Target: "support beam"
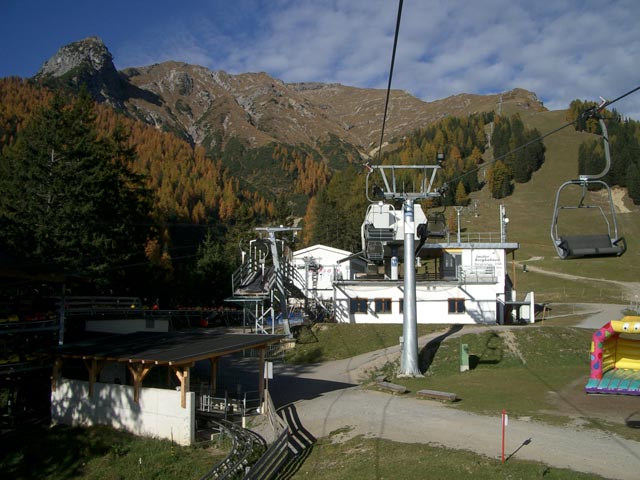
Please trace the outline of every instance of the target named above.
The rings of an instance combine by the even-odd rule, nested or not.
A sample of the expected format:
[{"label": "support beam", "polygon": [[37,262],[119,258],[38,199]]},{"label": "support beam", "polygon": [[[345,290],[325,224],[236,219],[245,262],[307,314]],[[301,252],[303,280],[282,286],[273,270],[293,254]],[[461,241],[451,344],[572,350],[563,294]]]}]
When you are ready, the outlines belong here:
[{"label": "support beam", "polygon": [[211,392],[211,396],[215,396],[217,389],[218,363],[219,357],[214,357],[209,359],[210,361],[210,378]]},{"label": "support beam", "polygon": [[414,250],[415,238],[414,203],[412,198],[406,198],[404,204],[404,293],[403,316],[403,342],[401,358],[401,365],[398,377],[422,377],[418,363],[417,315],[416,310],[415,254]]},{"label": "support beam", "polygon": [[58,382],[60,379],[61,372],[63,364],[63,362],[62,358],[58,357],[56,357],[53,365],[52,378],[52,386],[51,384],[52,391],[56,391]]},{"label": "support beam", "polygon": [[140,389],[142,386],[142,382],[145,376],[149,373],[153,366],[153,365],[138,363],[134,365],[130,364],[127,366],[133,378],[134,388],[134,402],[137,403],[139,402]]},{"label": "support beam", "polygon": [[179,380],[181,384],[181,407],[186,409],[186,395],[190,388],[190,369],[193,364],[188,365],[180,366],[171,366],[174,372]]},{"label": "support beam", "polygon": [[259,396],[261,412],[264,412],[264,404],[265,398],[264,394],[265,386],[265,353],[266,347],[259,347],[259,380],[258,384],[259,392]]},{"label": "support beam", "polygon": [[89,375],[89,396],[91,397],[93,394],[93,389],[94,385],[97,380],[99,373],[104,366],[105,362],[103,361],[99,361],[93,357],[90,362],[85,359],[84,362],[86,368],[87,368]]}]

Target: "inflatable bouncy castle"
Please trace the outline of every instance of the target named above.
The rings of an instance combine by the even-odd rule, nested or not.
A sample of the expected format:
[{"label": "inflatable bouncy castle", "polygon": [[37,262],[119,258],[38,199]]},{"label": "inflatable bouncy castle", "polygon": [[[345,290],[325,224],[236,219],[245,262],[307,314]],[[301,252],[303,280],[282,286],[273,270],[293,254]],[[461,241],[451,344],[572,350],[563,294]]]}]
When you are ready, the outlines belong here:
[{"label": "inflatable bouncy castle", "polygon": [[615,320],[608,323],[594,333],[592,338],[590,359],[591,373],[585,389],[587,393],[596,394],[609,394],[640,395],[640,316],[626,316],[621,320]]}]

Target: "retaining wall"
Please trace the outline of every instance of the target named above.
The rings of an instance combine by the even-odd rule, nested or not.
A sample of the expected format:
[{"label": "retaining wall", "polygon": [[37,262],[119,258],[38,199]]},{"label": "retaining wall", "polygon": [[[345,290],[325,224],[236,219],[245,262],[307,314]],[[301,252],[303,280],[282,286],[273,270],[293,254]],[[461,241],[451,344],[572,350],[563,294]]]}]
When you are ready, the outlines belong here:
[{"label": "retaining wall", "polygon": [[191,445],[195,439],[195,392],[188,392],[186,408],[181,407],[180,391],[164,389],[141,388],[139,402],[134,403],[134,390],[132,386],[94,383],[93,395],[89,398],[89,384],[85,381],[61,379],[51,397],[51,414],[53,422],[68,425],[107,425],[139,435],[172,440],[181,445]]}]

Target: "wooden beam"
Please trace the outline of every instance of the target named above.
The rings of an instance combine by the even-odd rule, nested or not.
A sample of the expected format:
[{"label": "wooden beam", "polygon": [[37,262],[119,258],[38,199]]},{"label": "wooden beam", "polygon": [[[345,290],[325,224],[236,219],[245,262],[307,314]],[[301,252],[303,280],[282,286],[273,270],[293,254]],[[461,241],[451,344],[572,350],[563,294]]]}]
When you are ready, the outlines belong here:
[{"label": "wooden beam", "polygon": [[260,404],[261,412],[264,412],[264,403],[265,397],[264,399],[265,377],[265,355],[266,347],[262,346],[264,347],[259,348],[259,381],[258,385],[259,391],[259,400]]},{"label": "wooden beam", "polygon": [[217,389],[218,364],[219,357],[214,357],[209,359],[210,361],[210,374],[211,396],[215,396]]},{"label": "wooden beam", "polygon": [[85,367],[87,368],[89,375],[89,396],[93,396],[93,388],[98,376],[100,372],[104,366],[105,362],[103,361],[98,361],[97,359],[93,358],[90,363],[86,358],[84,361]]},{"label": "wooden beam", "polygon": [[56,391],[58,382],[60,378],[62,366],[63,366],[63,361],[61,357],[56,357],[53,365],[52,378],[52,383],[51,385],[52,391]]},{"label": "wooden beam", "polygon": [[140,389],[142,386],[142,382],[144,378],[150,371],[153,367],[153,365],[144,365],[141,363],[137,363],[134,368],[133,364],[128,364],[128,368],[133,377],[134,383],[134,402],[137,403],[139,402]]},{"label": "wooden beam", "polygon": [[186,409],[186,395],[190,388],[190,368],[195,364],[191,363],[191,364],[180,366],[172,366],[172,368],[175,373],[181,384],[181,407]]}]

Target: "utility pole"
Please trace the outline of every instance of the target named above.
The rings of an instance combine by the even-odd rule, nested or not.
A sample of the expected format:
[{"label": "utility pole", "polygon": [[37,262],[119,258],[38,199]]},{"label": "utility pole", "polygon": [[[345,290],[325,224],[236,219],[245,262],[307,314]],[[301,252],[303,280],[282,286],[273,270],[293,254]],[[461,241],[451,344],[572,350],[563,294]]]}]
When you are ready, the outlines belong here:
[{"label": "utility pole", "polygon": [[500,206],[500,239],[501,243],[505,243],[506,242],[507,230],[507,224],[509,223],[509,219],[506,215],[506,209],[505,207],[502,203]]},{"label": "utility pole", "polygon": [[461,242],[461,238],[460,219],[460,214],[464,207],[460,206],[456,206],[453,208],[455,208],[457,215],[457,243],[460,244]]}]

